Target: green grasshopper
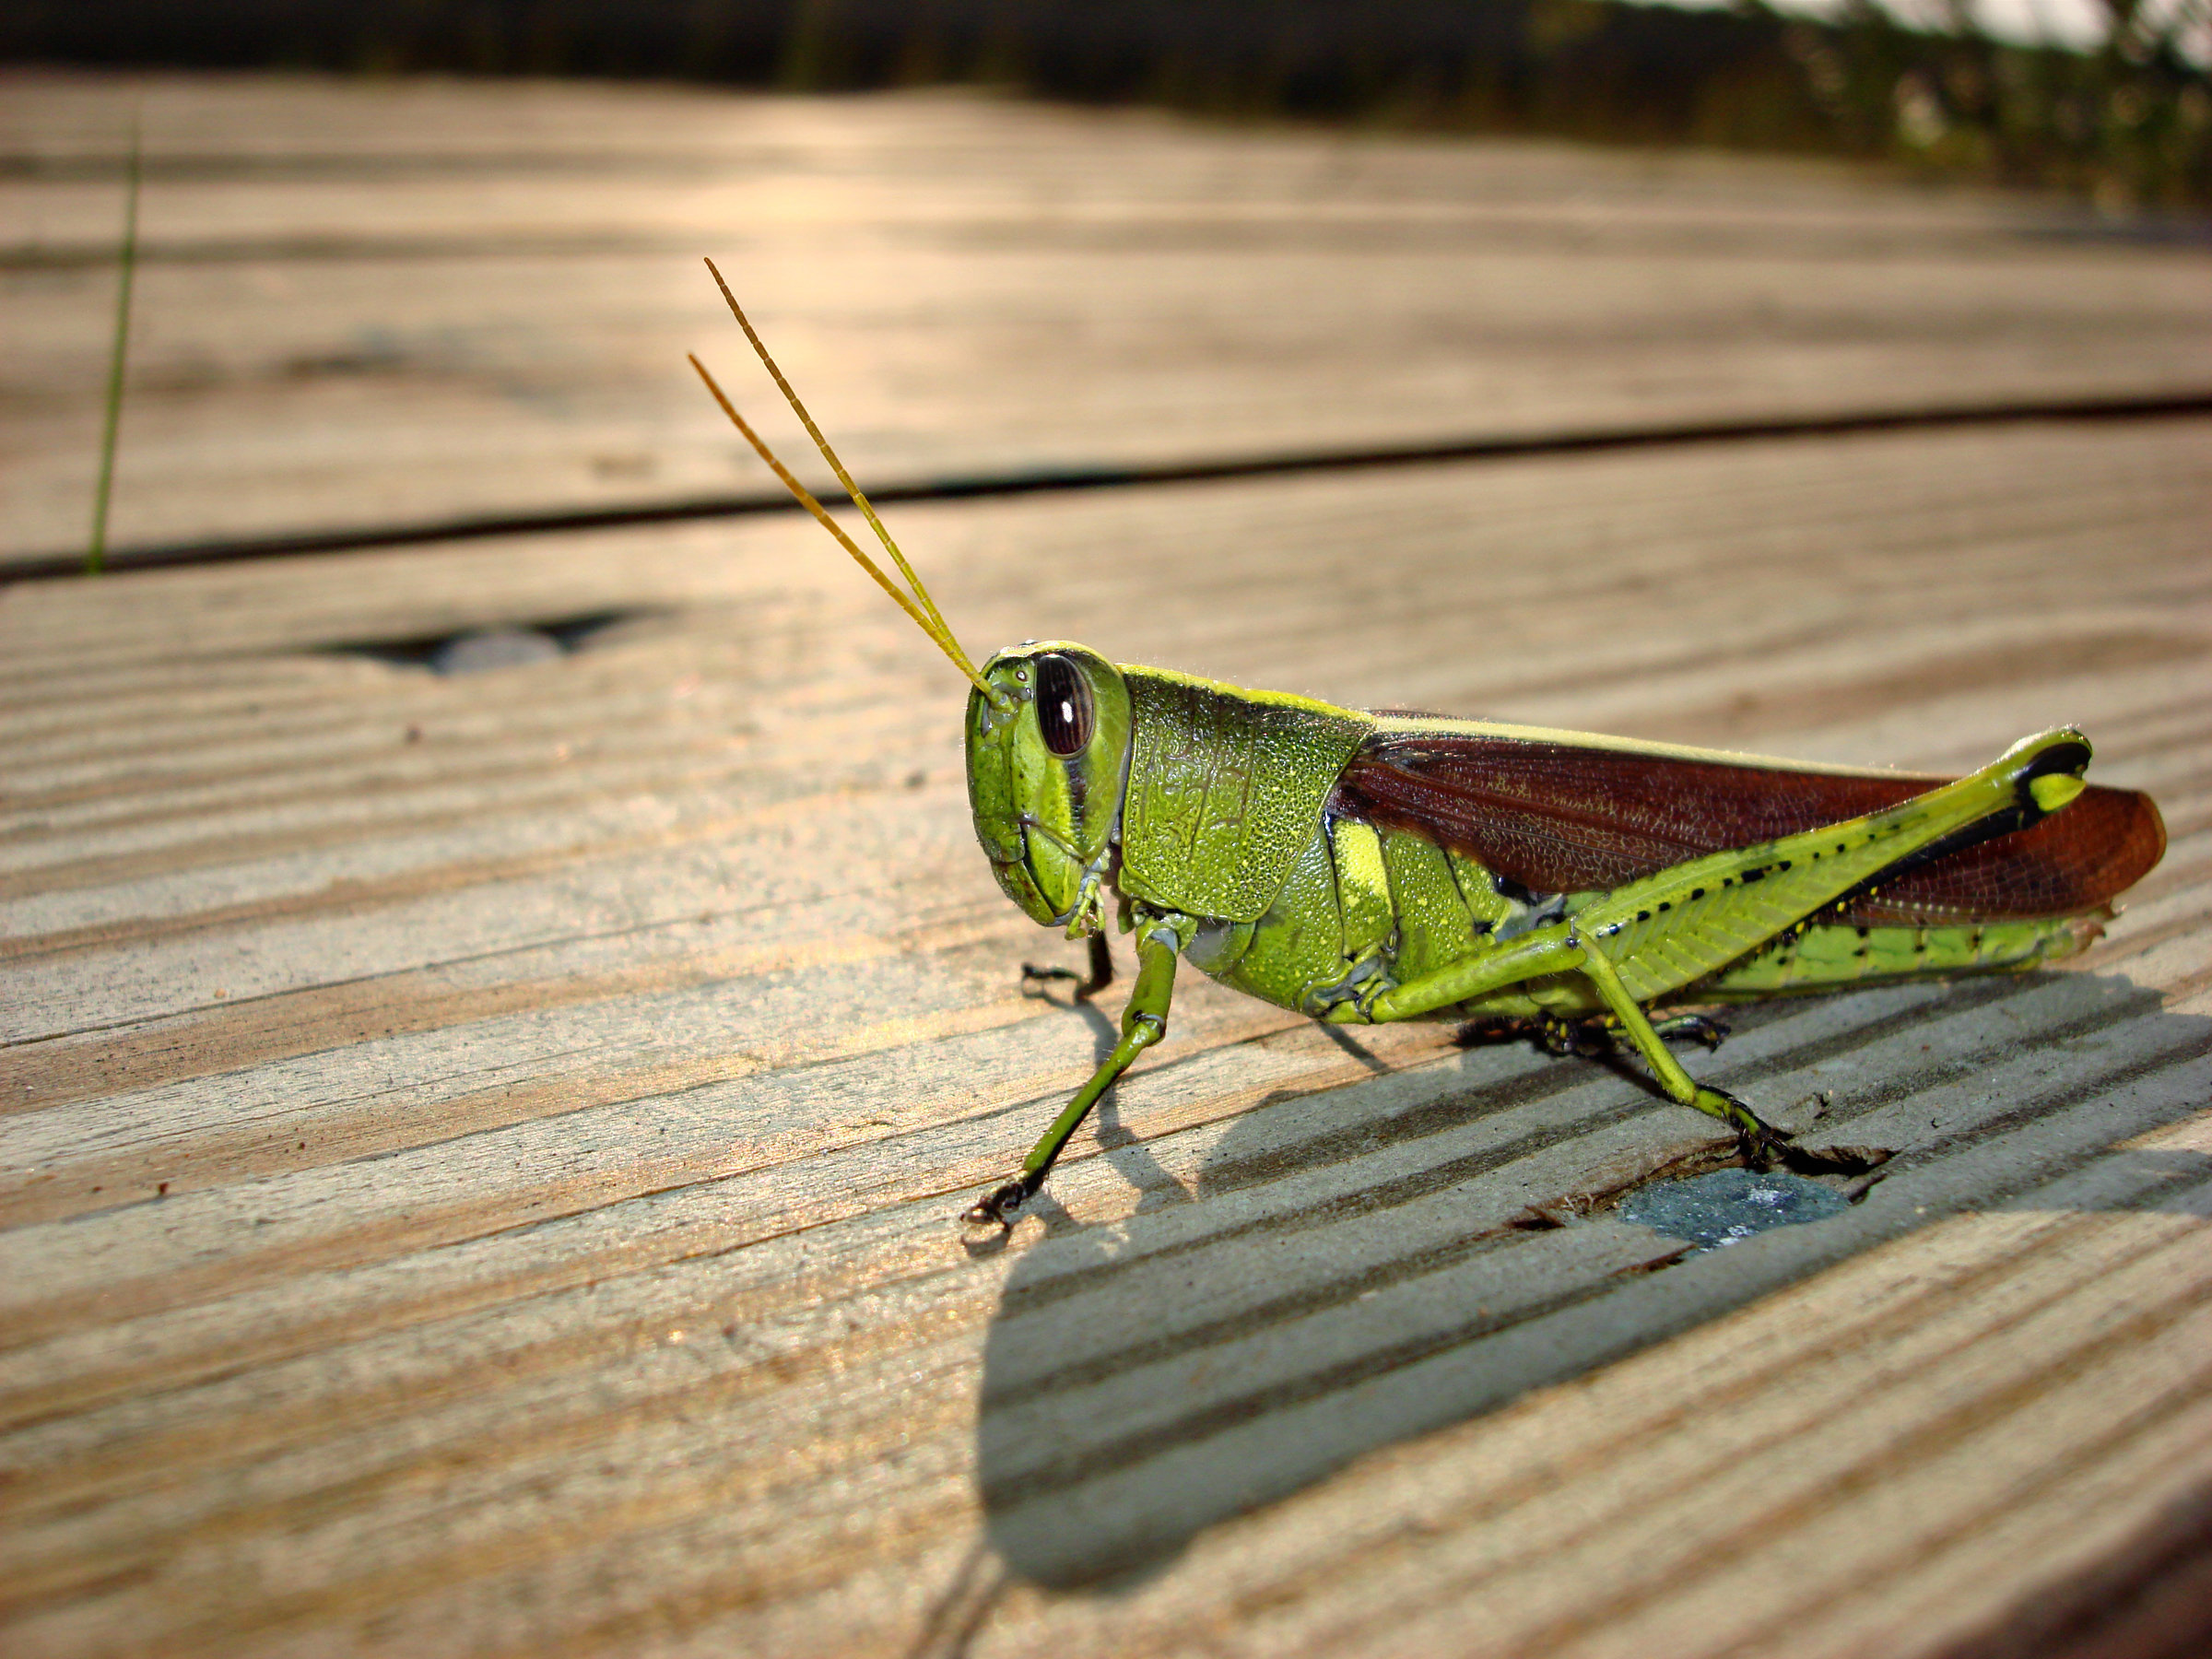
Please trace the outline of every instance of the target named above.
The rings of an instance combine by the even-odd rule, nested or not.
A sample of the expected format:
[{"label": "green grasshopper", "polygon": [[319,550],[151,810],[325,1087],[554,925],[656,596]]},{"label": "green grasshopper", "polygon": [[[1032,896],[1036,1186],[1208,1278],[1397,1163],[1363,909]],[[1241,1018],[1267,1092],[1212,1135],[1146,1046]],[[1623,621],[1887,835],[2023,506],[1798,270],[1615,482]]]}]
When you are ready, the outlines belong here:
[{"label": "green grasshopper", "polygon": [[[965,1213],[967,1222],[1006,1230],[1106,1088],[1166,1032],[1179,957],[1229,987],[1335,1025],[1450,1019],[1542,1036],[1558,1053],[1628,1042],[1670,1098],[1730,1125],[1753,1166],[1863,1170],[1867,1157],[1805,1149],[1731,1094],[1694,1080],[1665,1045],[1671,1036],[1718,1043],[1722,1027],[1667,1006],[2037,966],[2075,953],[2099,935],[2115,898],[2159,862],[2166,837],[2147,795],[2083,782],[2092,748],[2079,731],[2061,727],[2021,740],[1983,769],[1958,780],[1845,769],[1534,727],[1349,708],[1109,660],[1074,641],[1024,641],[975,666],[715,271],[715,281],[761,360],[912,591],[901,592],[770,451],[695,358],[690,359],[718,404],[774,473],[969,679],[965,760],[974,828],[1001,888],[1034,921],[1091,942],[1090,994],[1112,978],[1103,930],[1110,896],[1139,963],[1115,1046],[1007,1180]],[[1024,967],[1025,977],[1077,976]]]}]

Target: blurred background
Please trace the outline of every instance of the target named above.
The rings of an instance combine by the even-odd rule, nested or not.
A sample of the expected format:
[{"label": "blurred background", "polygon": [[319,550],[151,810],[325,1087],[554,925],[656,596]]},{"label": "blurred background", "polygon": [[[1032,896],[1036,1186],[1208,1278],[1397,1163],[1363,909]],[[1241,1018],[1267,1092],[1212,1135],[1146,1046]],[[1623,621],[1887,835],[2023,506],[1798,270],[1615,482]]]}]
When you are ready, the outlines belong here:
[{"label": "blurred background", "polygon": [[2105,209],[2212,204],[2212,6],[2205,0],[1799,0],[1778,9],[1753,0],[1688,9],[1597,0],[419,0],[365,6],[324,0],[17,0],[0,19],[0,58],[65,64],[644,77],[812,91],[977,82],[1081,103],[1149,103],[1230,118],[1296,118],[1435,131],[1541,134],[1644,144],[1680,143],[1888,157],[1922,169],[2091,192]]},{"label": "blurred background", "polygon": [[692,260],[724,254],[870,480],[912,489],[1643,427],[2194,390],[2204,371],[2194,288],[2212,194],[2211,0],[1924,0],[1685,8],[1591,0],[421,0],[356,7],[312,0],[23,0],[0,15],[0,288],[16,347],[0,376],[0,563],[54,571],[80,553],[100,477],[133,132],[144,179],[109,541],[127,556],[304,548],[641,506],[676,513],[746,506],[765,481],[685,378],[681,356],[727,328]]}]

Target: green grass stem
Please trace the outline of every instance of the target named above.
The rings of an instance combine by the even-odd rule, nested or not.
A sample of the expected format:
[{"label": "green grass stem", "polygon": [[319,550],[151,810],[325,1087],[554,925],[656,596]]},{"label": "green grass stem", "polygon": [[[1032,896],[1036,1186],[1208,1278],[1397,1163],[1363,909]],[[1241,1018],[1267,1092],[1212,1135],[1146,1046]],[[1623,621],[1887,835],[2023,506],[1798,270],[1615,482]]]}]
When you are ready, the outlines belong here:
[{"label": "green grass stem", "polygon": [[136,250],[138,208],[142,173],[140,124],[134,115],[128,161],[125,220],[120,257],[120,275],[110,371],[106,389],[102,437],[90,538],[85,567],[86,575],[98,575],[104,570],[107,529],[124,393]]}]

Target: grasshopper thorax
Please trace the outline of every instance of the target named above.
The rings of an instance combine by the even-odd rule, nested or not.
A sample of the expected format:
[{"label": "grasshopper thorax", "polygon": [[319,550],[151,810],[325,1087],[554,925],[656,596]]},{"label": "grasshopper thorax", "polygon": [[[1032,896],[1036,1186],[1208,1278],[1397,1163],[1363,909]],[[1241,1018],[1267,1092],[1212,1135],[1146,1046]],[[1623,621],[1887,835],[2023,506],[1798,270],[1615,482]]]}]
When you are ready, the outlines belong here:
[{"label": "grasshopper thorax", "polygon": [[982,668],[982,678],[1005,699],[1003,706],[971,691],[966,716],[967,774],[975,830],[1002,888],[1023,911],[1041,924],[1064,927],[1070,937],[1099,931],[1104,887],[1112,876],[1129,759],[1132,702],[1123,677],[1113,665],[1088,648],[1066,641],[1029,641],[994,655]]}]

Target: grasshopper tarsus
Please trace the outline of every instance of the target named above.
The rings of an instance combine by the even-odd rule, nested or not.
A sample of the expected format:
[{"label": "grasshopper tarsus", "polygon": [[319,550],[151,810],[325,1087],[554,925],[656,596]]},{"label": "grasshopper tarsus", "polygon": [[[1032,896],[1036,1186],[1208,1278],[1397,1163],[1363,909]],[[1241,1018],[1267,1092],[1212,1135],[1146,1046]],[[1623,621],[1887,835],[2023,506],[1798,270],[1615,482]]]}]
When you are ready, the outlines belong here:
[{"label": "grasshopper tarsus", "polygon": [[1011,1231],[1013,1216],[1033,1194],[1035,1188],[1027,1177],[1019,1177],[1003,1183],[963,1213],[961,1218],[964,1224],[978,1227],[995,1227],[1002,1235]]},{"label": "grasshopper tarsus", "polygon": [[1716,1051],[1731,1031],[1727,1023],[1709,1016],[1692,1013],[1671,1016],[1653,1022],[1653,1030],[1664,1040],[1682,1040],[1701,1043],[1709,1052]]},{"label": "grasshopper tarsus", "polygon": [[1806,1147],[1790,1135],[1766,1124],[1744,1108],[1751,1125],[1739,1125],[1739,1144],[1747,1167],[1762,1173],[1778,1166],[1797,1176],[1864,1176],[1888,1161],[1895,1155],[1888,1148],[1859,1147]]}]

